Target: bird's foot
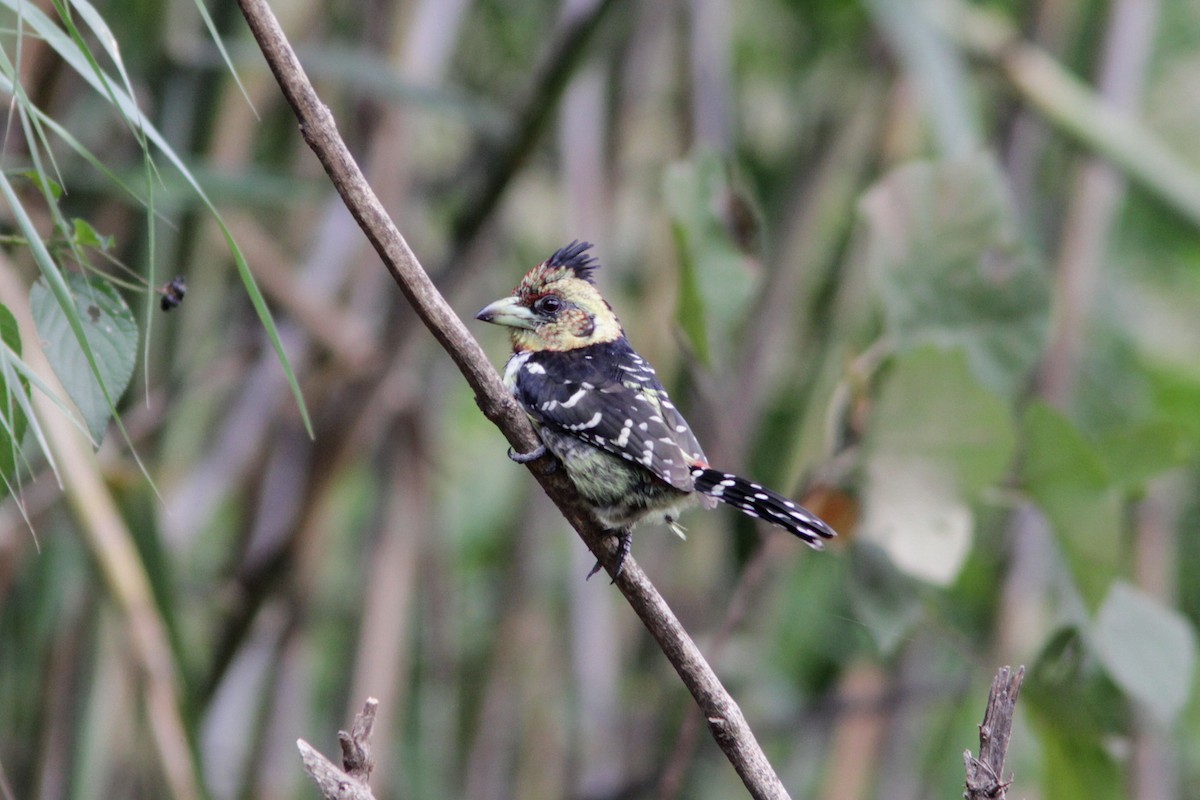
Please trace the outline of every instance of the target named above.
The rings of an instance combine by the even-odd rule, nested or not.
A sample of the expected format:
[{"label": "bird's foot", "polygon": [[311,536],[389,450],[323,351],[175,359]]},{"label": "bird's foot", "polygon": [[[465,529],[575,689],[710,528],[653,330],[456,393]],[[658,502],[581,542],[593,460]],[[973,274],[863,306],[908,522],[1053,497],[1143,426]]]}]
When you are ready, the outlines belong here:
[{"label": "bird's foot", "polygon": [[[617,540],[617,548],[613,558],[613,584],[619,578],[623,571],[625,562],[631,551],[632,537],[631,529],[627,527],[613,533]],[[587,580],[600,571],[603,566],[601,560],[599,558],[584,579]]]},{"label": "bird's foot", "polygon": [[527,464],[540,458],[547,454],[547,447],[543,444],[541,444],[530,453],[517,453],[510,447],[508,448],[507,455],[514,462],[520,464]]},{"label": "bird's foot", "polygon": [[[509,447],[509,458],[519,464],[527,464],[540,458],[546,455],[546,445],[538,445],[538,448],[532,452],[524,453],[512,452],[512,447]],[[546,464],[546,469],[542,470],[542,474],[549,475],[558,468],[558,459],[552,458],[550,463]]]}]

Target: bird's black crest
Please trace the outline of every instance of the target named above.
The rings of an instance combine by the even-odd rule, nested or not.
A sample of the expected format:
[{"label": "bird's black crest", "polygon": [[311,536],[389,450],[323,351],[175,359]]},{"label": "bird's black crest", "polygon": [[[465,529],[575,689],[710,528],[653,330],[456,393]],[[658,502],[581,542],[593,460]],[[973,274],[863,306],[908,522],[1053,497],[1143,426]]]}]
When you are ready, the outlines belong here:
[{"label": "bird's black crest", "polygon": [[549,267],[558,267],[570,269],[577,277],[592,282],[592,273],[600,266],[598,261],[586,252],[594,245],[576,240],[570,244],[558,250],[550,256],[546,263]]}]

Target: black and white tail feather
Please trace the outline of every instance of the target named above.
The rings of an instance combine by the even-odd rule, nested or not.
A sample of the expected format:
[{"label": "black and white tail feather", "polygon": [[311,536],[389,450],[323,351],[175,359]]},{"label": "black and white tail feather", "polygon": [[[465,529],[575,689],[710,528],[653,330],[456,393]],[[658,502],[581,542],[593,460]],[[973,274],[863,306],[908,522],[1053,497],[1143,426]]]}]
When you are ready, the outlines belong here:
[{"label": "black and white tail feather", "polygon": [[760,518],[783,528],[804,541],[816,550],[823,547],[823,539],[833,538],[836,534],[825,522],[795,502],[774,491],[736,475],[709,468],[694,467],[691,473],[696,491],[728,504],[751,517]]}]

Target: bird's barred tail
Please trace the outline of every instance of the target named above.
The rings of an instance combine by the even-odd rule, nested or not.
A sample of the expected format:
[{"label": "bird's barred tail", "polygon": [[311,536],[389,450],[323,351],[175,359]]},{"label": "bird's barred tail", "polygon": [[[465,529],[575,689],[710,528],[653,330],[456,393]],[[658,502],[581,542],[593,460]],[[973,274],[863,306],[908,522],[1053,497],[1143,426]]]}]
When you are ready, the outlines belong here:
[{"label": "bird's barred tail", "polygon": [[728,504],[752,517],[760,518],[783,528],[818,550],[822,547],[822,539],[834,538],[835,532],[824,521],[793,501],[773,491],[739,476],[708,468],[697,467],[692,470],[694,485],[697,491]]}]

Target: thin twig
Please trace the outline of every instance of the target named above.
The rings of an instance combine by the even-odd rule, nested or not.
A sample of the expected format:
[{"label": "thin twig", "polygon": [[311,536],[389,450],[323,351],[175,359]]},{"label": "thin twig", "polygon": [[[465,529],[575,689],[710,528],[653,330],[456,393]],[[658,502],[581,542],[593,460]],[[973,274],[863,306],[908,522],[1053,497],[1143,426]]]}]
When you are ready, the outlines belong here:
[{"label": "thin twig", "polygon": [[983,721],[979,728],[980,746],[980,758],[973,757],[969,750],[963,753],[967,776],[964,797],[968,800],[1004,800],[1012,778],[1005,780],[1003,774],[1004,763],[1011,734],[1013,714],[1025,673],[1023,665],[1014,674],[1008,666],[1000,668],[993,680]]},{"label": "thin twig", "polygon": [[343,758],[341,769],[301,738],[297,743],[305,769],[327,800],[375,800],[369,785],[369,779],[374,766],[371,754],[370,738],[379,702],[371,696],[366,701],[361,712],[356,715],[350,732],[338,731]]},{"label": "thin twig", "polygon": [[[337,131],[336,122],[311,85],[266,0],[239,0],[239,5],[271,69],[298,118],[303,137],[316,154],[339,193],[419,317],[455,363],[474,392],[481,411],[499,428],[517,452],[529,452],[539,443],[526,417],[503,386],[499,377],[474,338],[438,292],[371,189]],[[706,715],[711,732],[754,798],[783,798],[789,796],[767,760],[739,708],[633,558],[629,558],[616,585],[658,643]],[[531,467],[531,472],[592,552],[605,564],[611,564],[615,543],[593,519],[562,469],[546,475]]]}]

